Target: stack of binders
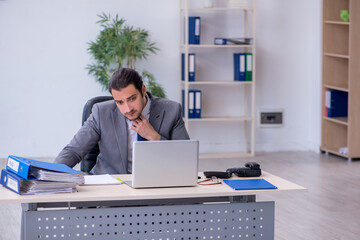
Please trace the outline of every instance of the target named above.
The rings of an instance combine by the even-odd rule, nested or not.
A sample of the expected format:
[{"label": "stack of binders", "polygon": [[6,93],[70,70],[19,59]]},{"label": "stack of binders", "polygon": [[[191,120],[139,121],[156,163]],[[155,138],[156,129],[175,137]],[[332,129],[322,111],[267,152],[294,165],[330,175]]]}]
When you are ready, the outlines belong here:
[{"label": "stack of binders", "polygon": [[252,81],[252,70],[253,72],[252,65],[253,65],[252,62],[252,53],[234,53],[234,80],[237,81]]},{"label": "stack of binders", "polygon": [[84,183],[84,174],[69,167],[63,164],[59,164],[44,162],[16,156],[10,155],[7,162],[6,169],[2,169],[0,183],[5,187],[21,195],[40,194],[62,193],[69,192],[77,192],[76,185]]},{"label": "stack of binders", "polygon": [[[189,90],[188,95],[188,118],[201,118],[202,99],[202,91],[200,90]],[[182,106],[184,106],[184,90],[182,90]],[[184,107],[183,109],[183,117],[184,115]]]}]

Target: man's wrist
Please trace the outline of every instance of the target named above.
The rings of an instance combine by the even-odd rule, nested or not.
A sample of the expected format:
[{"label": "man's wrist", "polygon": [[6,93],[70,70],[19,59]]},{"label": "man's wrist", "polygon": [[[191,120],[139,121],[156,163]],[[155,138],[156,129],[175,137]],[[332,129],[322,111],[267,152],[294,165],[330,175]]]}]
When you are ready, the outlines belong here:
[{"label": "man's wrist", "polygon": [[161,138],[159,134],[157,132],[156,135],[153,135],[155,136],[148,140],[153,141],[159,141]]}]

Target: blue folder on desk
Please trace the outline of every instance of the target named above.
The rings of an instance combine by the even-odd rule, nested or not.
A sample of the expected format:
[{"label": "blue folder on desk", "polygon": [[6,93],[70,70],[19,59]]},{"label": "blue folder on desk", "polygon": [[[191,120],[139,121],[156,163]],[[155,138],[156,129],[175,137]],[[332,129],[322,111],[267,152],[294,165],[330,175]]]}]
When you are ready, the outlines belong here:
[{"label": "blue folder on desk", "polygon": [[21,195],[40,194],[66,193],[73,192],[77,192],[76,187],[77,183],[67,182],[59,182],[32,180],[26,180],[18,175],[10,171],[4,169],[1,171],[0,184],[9,189]]},{"label": "blue folder on desk", "polygon": [[17,156],[9,155],[6,167],[6,169],[12,172],[25,179],[26,180],[31,180],[35,179],[32,175],[32,169],[34,168],[38,169],[42,169],[50,171],[61,172],[76,174],[85,174],[83,173],[75,170],[63,164],[59,164],[47,162],[39,161]]},{"label": "blue folder on desk", "polygon": [[267,181],[263,179],[237,179],[235,180],[224,180],[222,181],[235,190],[252,190],[271,189],[276,189],[278,188]]}]

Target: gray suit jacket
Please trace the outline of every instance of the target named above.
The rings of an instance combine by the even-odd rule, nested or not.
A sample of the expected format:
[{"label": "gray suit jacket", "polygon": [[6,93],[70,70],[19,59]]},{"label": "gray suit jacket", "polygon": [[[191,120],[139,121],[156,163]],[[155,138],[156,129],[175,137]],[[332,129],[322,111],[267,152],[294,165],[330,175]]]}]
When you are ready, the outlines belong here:
[{"label": "gray suit jacket", "polygon": [[[128,151],[127,130],[126,120],[117,107],[113,100],[101,103],[95,104],[92,110],[92,114],[66,147],[62,150],[56,158],[54,163],[62,163],[67,165],[73,167],[82,160],[85,155],[99,142],[100,153],[95,166],[90,172],[94,174],[127,174]],[[166,99],[154,97],[149,94],[151,98],[150,115],[149,122],[160,135],[162,140],[184,140],[189,139],[182,117],[182,110],[180,104]]]}]

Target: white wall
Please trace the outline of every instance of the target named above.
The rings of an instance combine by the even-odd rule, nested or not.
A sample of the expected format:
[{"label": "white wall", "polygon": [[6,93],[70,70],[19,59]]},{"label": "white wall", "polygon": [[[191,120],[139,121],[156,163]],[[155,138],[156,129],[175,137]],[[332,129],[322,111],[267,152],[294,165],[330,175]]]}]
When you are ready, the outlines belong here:
[{"label": "white wall", "polygon": [[256,135],[256,148],[266,151],[281,150],[313,150],[318,151],[320,144],[320,124],[321,46],[321,1],[306,0],[302,1],[296,0],[259,0],[257,4],[257,27],[256,31],[257,41],[257,86],[256,91],[257,101],[256,105],[257,110],[264,109],[284,109],[284,128],[257,128]]},{"label": "white wall", "polygon": [[[88,76],[86,66],[91,61],[86,49],[90,40],[94,40],[99,31],[99,27],[95,23],[98,19],[96,15],[103,12],[124,17],[129,24],[145,28],[150,32],[151,38],[161,50],[157,55],[150,56],[147,62],[138,63],[138,68],[145,68],[155,74],[158,81],[165,87],[169,99],[179,100],[179,86],[178,82],[180,70],[179,61],[179,5],[177,0],[105,0],[7,0],[0,3],[0,158],[12,154],[33,157],[54,157],[71,138],[80,126],[82,109],[86,100],[94,96],[106,94],[92,77]],[[257,0],[257,23],[256,27],[257,45],[257,99],[256,108],[282,108],[285,112],[285,124],[283,128],[271,129],[256,128],[256,151],[307,150],[318,150],[320,135],[320,24],[320,1],[302,0]]]}]

